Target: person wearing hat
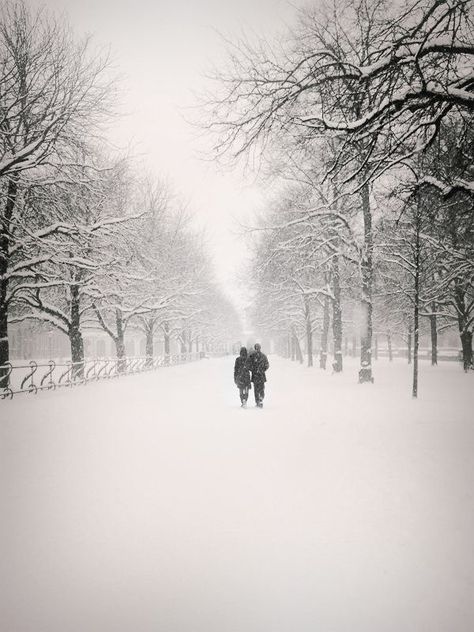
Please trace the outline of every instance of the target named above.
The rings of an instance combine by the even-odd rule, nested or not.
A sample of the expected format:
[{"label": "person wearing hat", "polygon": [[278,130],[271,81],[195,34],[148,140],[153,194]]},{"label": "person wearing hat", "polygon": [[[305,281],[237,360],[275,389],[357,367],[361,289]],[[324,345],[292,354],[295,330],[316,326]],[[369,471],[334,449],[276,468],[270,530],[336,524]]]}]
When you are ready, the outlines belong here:
[{"label": "person wearing hat", "polygon": [[240,351],[240,355],[236,358],[234,366],[234,381],[239,389],[240,398],[242,407],[245,408],[247,403],[249,391],[251,388],[250,374],[248,366],[248,356],[246,347],[241,347]]},{"label": "person wearing hat", "polygon": [[269,367],[268,357],[261,351],[261,345],[257,342],[254,346],[255,352],[250,356],[248,365],[252,373],[251,381],[254,383],[254,393],[256,405],[261,409],[263,406],[263,401],[265,393],[266,372]]}]

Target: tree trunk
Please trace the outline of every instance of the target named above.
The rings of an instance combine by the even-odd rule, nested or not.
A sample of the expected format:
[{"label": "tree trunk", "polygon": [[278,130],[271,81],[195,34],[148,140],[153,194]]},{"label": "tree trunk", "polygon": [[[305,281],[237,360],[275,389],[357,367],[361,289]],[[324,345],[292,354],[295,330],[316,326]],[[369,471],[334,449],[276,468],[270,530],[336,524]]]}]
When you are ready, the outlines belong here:
[{"label": "tree trunk", "polygon": [[408,329],[407,346],[407,352],[408,364],[411,364],[412,360],[412,326],[410,325]]},{"label": "tree trunk", "polygon": [[364,250],[361,262],[362,288],[362,309],[363,319],[361,337],[361,349],[360,360],[359,383],[366,382],[373,382],[372,369],[372,333],[373,329],[372,320],[373,260],[373,243],[372,218],[370,204],[370,192],[368,182],[362,186],[361,193],[364,227]]},{"label": "tree trunk", "polygon": [[146,358],[146,364],[149,368],[153,363],[154,351],[154,327],[153,323],[148,322],[146,325],[145,333],[146,337],[146,352],[145,350]]},{"label": "tree trunk", "polygon": [[125,347],[124,340],[117,337],[114,341],[115,342],[117,362],[117,369],[119,373],[124,372],[126,367],[126,360]]},{"label": "tree trunk", "polygon": [[82,333],[78,328],[71,326],[69,331],[69,335],[71,350],[71,358],[73,363],[72,374],[72,379],[83,379],[84,375],[84,347]]},{"label": "tree trunk", "polygon": [[[18,186],[17,179],[14,177],[8,180],[6,201],[2,219],[0,223],[0,367],[8,362],[10,358],[9,353],[8,326],[8,307],[7,294],[9,281],[6,275],[8,270],[10,254],[10,245],[11,223],[18,193]],[[5,369],[0,369],[0,387],[9,387],[6,377],[9,372]]]},{"label": "tree trunk", "polygon": [[413,316],[415,323],[413,334],[413,388],[412,393],[413,397],[418,397],[418,358],[419,336],[418,322],[419,316],[419,309],[418,300],[417,298],[413,312]]},{"label": "tree trunk", "polygon": [[295,338],[293,331],[291,331],[290,336],[291,359],[293,361],[296,359],[296,355]]},{"label": "tree trunk", "polygon": [[333,338],[333,353],[334,357],[333,366],[333,370],[337,373],[342,372],[343,368],[342,347],[342,317],[341,296],[339,266],[339,262],[337,256],[334,256],[332,263],[332,275],[333,295],[334,297],[332,302],[333,310],[332,318]]},{"label": "tree trunk", "polygon": [[463,365],[464,371],[468,371],[472,365],[472,331],[469,330],[468,323],[468,312],[466,306],[465,295],[466,293],[464,288],[460,279],[455,279],[454,295],[458,316],[458,326],[462,347]]},{"label": "tree trunk", "polygon": [[170,360],[170,341],[169,324],[168,322],[164,322],[163,326],[164,338],[164,347],[165,363],[168,364]]},{"label": "tree trunk", "polygon": [[390,363],[391,362],[393,361],[392,341],[391,337],[391,333],[389,330],[386,335],[387,335],[388,355]]},{"label": "tree trunk", "polygon": [[473,334],[471,331],[465,330],[460,335],[462,347],[463,361],[463,367],[466,372],[472,367],[472,357],[473,359],[472,342]]},{"label": "tree trunk", "polygon": [[419,340],[419,305],[420,283],[420,256],[421,252],[420,235],[420,223],[419,210],[418,212],[416,222],[415,256],[414,298],[414,338],[413,361],[413,379],[412,396],[417,399],[418,391],[418,362]]},{"label": "tree trunk", "polygon": [[[8,362],[9,362],[9,351],[8,328],[8,311],[6,303],[0,306],[0,367]],[[8,371],[6,368],[0,368],[0,389],[5,388],[9,386]]]},{"label": "tree trunk", "polygon": [[304,303],[305,311],[306,340],[307,354],[307,366],[312,368],[313,364],[313,340],[312,327],[311,314],[309,302],[306,298]]},{"label": "tree trunk", "polygon": [[327,296],[325,296],[324,301],[323,322],[323,326],[321,336],[321,341],[320,358],[319,365],[321,369],[326,369],[327,359],[328,337],[329,327],[330,323],[329,304],[330,298]]},{"label": "tree trunk", "polygon": [[69,335],[71,350],[71,358],[73,363],[72,376],[73,379],[83,379],[84,375],[84,346],[82,334],[80,327],[80,290],[79,285],[71,285],[70,290],[71,303],[70,310],[70,320]]},{"label": "tree trunk", "polygon": [[293,337],[295,352],[295,357],[301,365],[304,361],[303,356],[300,345],[299,340],[295,332],[293,332]]},{"label": "tree trunk", "polygon": [[419,340],[419,306],[417,301],[414,307],[414,337],[413,360],[413,383],[412,396],[416,398],[418,394],[418,362]]},{"label": "tree trunk", "polygon": [[117,361],[118,359],[117,366],[118,372],[121,373],[125,370],[126,364],[125,346],[124,335],[124,330],[123,315],[121,309],[116,308],[115,312],[116,318],[116,328],[117,334],[114,340],[116,351]]},{"label": "tree trunk", "polygon": [[[429,318],[430,322],[431,342],[431,363],[433,366],[438,364],[438,343],[437,320],[436,312],[432,313]],[[432,303],[432,308],[433,312],[437,311],[436,310],[436,304]]]}]

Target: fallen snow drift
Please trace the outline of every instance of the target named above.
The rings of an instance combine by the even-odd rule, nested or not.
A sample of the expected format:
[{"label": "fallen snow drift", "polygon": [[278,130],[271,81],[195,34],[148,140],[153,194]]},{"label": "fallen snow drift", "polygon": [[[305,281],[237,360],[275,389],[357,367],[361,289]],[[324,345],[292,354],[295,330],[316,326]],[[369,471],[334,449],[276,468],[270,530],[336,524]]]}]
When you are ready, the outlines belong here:
[{"label": "fallen snow drift", "polygon": [[0,402],[0,602],[0,630],[7,632],[320,632],[471,632],[474,620],[474,492],[474,374],[464,375],[455,362],[434,368],[422,363],[419,401],[411,400],[409,368],[402,362],[375,364],[375,385],[357,385],[355,364],[340,375],[327,374],[272,357],[264,409],[241,409],[232,379],[232,357],[161,369],[154,373]]}]

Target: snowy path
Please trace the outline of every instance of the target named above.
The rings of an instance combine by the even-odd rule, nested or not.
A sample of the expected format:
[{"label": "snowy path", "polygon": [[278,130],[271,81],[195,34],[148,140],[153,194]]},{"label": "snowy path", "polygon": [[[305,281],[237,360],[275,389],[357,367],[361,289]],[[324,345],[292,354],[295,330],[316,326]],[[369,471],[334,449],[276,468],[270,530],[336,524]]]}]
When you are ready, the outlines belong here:
[{"label": "snowy path", "polygon": [[474,465],[474,380],[450,362],[436,369],[423,365],[419,402],[410,399],[410,377],[405,364],[377,364],[375,385],[356,385],[354,367],[341,376],[327,375],[272,357],[265,408],[241,410],[232,380],[231,357],[166,369],[153,373],[0,403],[0,631],[10,632],[471,632],[474,627]]}]

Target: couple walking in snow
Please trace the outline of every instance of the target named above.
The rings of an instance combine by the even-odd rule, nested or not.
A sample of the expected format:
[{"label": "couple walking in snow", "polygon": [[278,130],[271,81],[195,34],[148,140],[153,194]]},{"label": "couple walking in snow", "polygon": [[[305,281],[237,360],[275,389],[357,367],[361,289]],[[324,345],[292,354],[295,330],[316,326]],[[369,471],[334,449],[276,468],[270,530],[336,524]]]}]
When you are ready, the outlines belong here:
[{"label": "couple walking in snow", "polygon": [[253,350],[248,353],[246,347],[240,348],[240,355],[236,358],[234,368],[234,381],[239,389],[241,404],[242,407],[246,407],[249,391],[251,388],[251,381],[254,385],[254,393],[256,406],[262,409],[263,403],[266,378],[265,372],[269,369],[269,364],[267,356],[261,350],[261,345],[256,343]]}]

